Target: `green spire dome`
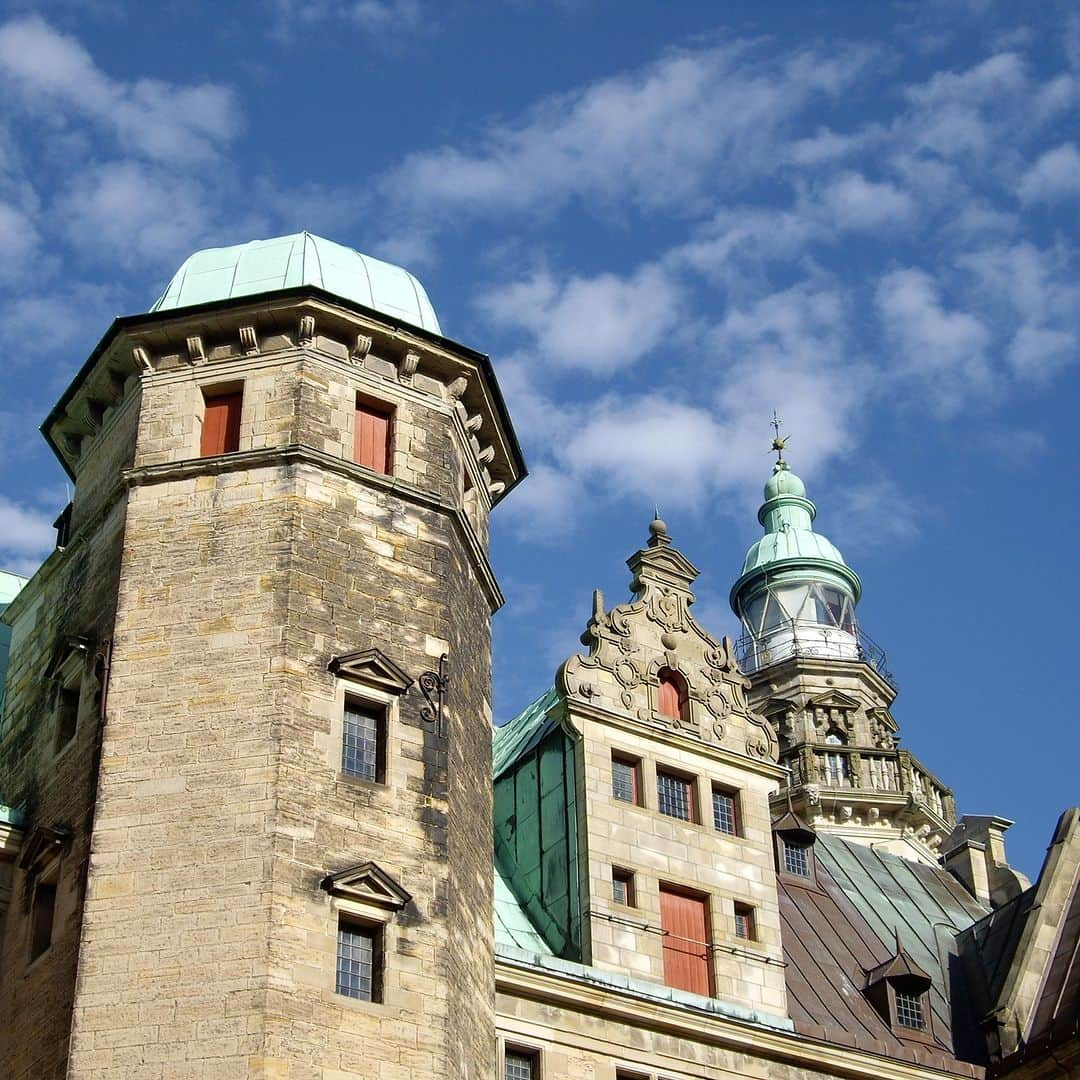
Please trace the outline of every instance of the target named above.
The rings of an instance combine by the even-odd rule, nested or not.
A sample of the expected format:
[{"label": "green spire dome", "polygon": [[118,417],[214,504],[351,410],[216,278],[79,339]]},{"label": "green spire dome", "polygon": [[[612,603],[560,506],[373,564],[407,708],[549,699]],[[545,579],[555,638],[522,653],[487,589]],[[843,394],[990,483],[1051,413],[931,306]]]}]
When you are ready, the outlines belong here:
[{"label": "green spire dome", "polygon": [[862,592],[859,576],[847,565],[840,551],[828,538],[813,529],[818,509],[806,495],[805,485],[782,458],[783,446],[773,447],[781,453],[764,488],[764,501],[757,514],[765,534],[749,548],[739,577],[730,591],[730,603],[752,641],[766,644],[769,657],[784,653],[783,639],[792,638],[801,644],[821,638],[821,644],[844,651],[847,641],[854,656],[857,650],[854,610]]},{"label": "green spire dome", "polygon": [[861,594],[861,583],[855,571],[848,567],[839,549],[826,537],[812,528],[817,512],[815,504],[807,498],[805,484],[790,468],[786,461],[779,460],[764,488],[764,501],[758,512],[758,519],[765,529],[765,535],[751,546],[746,555],[740,577],[731,591],[733,604],[737,593],[754,580],[768,572],[770,577],[782,570],[797,572],[804,570],[820,571],[833,578],[858,601]]},{"label": "green spire dome", "polygon": [[441,336],[439,321],[422,284],[408,270],[307,232],[226,247],[201,250],[190,256],[181,266],[150,311],[168,310],[306,285],[311,285]]}]

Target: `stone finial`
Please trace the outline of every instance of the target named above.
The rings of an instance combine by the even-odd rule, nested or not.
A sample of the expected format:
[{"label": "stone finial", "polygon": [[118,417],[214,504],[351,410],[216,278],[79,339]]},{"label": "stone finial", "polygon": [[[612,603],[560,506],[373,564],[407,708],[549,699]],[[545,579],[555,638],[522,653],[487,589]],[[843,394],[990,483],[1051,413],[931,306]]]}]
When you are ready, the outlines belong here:
[{"label": "stone finial", "polygon": [[660,516],[658,507],[655,511],[654,519],[650,522],[649,529],[650,537],[648,543],[649,548],[669,545],[671,540],[667,524]]}]

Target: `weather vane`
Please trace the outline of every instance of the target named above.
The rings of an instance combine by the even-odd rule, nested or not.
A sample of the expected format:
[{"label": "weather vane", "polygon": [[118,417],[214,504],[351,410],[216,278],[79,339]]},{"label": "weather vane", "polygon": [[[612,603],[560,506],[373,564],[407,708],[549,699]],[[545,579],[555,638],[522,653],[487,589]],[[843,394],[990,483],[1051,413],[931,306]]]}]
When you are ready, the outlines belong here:
[{"label": "weather vane", "polygon": [[781,437],[780,432],[782,421],[778,416],[774,409],[771,425],[774,429],[775,436],[772,442],[771,449],[777,452],[777,464],[783,464],[783,450],[785,449],[790,436]]}]

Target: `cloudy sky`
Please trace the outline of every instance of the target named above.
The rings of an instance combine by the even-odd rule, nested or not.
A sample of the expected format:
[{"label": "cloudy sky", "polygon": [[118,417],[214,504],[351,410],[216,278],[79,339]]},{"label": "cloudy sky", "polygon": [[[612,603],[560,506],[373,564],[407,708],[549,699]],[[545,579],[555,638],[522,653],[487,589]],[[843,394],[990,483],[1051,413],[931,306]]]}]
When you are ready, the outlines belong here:
[{"label": "cloudy sky", "polygon": [[658,503],[680,548],[700,566],[697,614],[717,634],[735,631],[725,597],[756,527],[774,408],[791,434],[790,457],[820,507],[818,522],[864,578],[863,625],[887,649],[902,692],[895,709],[907,745],[956,789],[962,811],[1016,817],[1011,851],[1034,874],[1058,811],[1078,797],[1074,684],[1080,581],[1076,568],[1080,302],[1080,21],[1063,1],[1023,5],[987,0],[672,3],[608,0],[255,0],[237,5],[7,1],[0,30],[0,567],[28,573],[47,552],[66,486],[36,427],[115,314],[144,311],[191,250],[308,229],[410,267],[426,284],[447,335],[492,354],[530,462],[531,476],[496,513],[494,556],[509,602],[497,619],[496,712],[504,720],[542,691],[584,627],[592,587],[625,596],[625,557],[640,544]]}]

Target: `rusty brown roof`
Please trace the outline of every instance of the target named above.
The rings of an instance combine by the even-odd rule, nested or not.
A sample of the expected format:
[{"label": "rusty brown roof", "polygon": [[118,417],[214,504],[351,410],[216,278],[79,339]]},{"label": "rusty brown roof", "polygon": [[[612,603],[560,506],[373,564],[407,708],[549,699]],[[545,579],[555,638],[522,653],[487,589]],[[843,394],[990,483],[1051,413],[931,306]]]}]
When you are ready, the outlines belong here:
[{"label": "rusty brown roof", "polygon": [[[975,1057],[964,1039],[954,1041],[952,998],[957,967],[952,956],[954,935],[985,913],[944,870],[921,865],[831,836],[819,836],[814,848],[818,864],[817,886],[802,885],[783,875],[778,883],[790,1015],[800,1034],[969,1077],[982,1077],[982,1066],[958,1059],[953,1046],[960,1045],[963,1056]],[[933,1044],[890,1027],[863,993],[869,974],[896,957],[898,944],[932,980],[927,1012]]]}]

